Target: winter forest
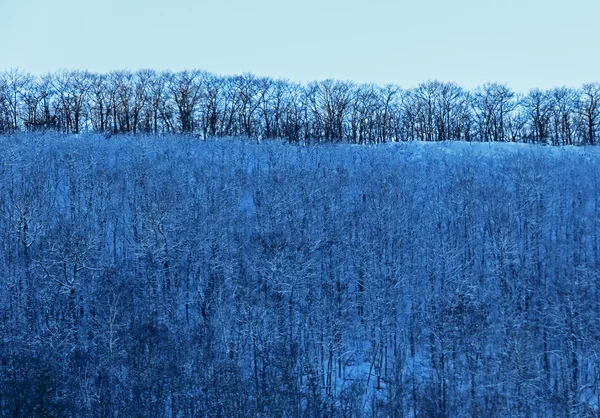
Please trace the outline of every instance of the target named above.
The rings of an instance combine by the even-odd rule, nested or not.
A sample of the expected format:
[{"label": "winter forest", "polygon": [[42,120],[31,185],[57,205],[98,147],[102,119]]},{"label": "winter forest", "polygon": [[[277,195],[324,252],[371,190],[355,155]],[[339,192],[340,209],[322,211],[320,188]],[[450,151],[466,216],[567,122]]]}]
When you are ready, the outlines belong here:
[{"label": "winter forest", "polygon": [[102,74],[67,70],[38,78],[13,69],[0,76],[0,417],[443,417],[599,417],[600,413],[600,151],[598,147],[600,122],[600,83],[520,95],[494,82],[469,92],[452,83],[429,81],[409,90],[331,80],[302,84],[247,75],[223,77],[199,71],[173,73],[148,70]]},{"label": "winter forest", "polygon": [[0,133],[52,131],[61,133],[146,134],[185,133],[207,138],[211,137],[282,138],[297,144],[332,142],[346,142],[354,144],[373,144],[404,141],[439,141],[452,140],[494,142],[519,142],[558,145],[593,145],[598,142],[600,119],[600,83],[587,83],[577,89],[562,87],[544,91],[535,88],[527,94],[518,94],[504,84],[488,83],[469,92],[455,83],[432,80],[406,90],[394,85],[359,84],[331,79],[303,84],[247,74],[235,76],[219,76],[204,71],[160,72],[152,70],[116,71],[106,74],[65,70],[37,77],[14,68],[0,73]]}]

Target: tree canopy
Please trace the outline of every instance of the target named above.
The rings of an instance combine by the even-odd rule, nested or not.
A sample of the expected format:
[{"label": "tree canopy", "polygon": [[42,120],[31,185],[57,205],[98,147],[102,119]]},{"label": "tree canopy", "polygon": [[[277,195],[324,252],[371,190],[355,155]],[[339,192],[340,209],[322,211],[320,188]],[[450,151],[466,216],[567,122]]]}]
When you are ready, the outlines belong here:
[{"label": "tree canopy", "polygon": [[182,133],[198,135],[203,138],[219,136],[235,137],[280,138],[296,143],[327,142],[343,142],[362,144],[408,141],[443,141],[448,140],[538,143],[556,145],[593,145],[598,142],[600,118],[600,83],[585,84],[578,89],[559,87],[545,91],[534,89],[527,94],[517,94],[505,85],[490,82],[469,92],[455,83],[430,80],[408,90],[395,85],[358,84],[346,81],[330,80],[301,83],[251,75],[220,76],[199,70],[175,72],[150,70],[116,71],[106,74],[64,70],[39,77],[14,69],[0,73],[0,134],[19,132],[54,131],[63,133],[144,134]]}]

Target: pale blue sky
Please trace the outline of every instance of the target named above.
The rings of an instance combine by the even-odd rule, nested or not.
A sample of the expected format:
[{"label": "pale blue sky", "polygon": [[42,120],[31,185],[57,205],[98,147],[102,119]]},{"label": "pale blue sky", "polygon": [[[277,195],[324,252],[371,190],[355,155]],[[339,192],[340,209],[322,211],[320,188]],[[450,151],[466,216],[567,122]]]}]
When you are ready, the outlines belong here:
[{"label": "pale blue sky", "polygon": [[199,1],[183,0],[0,0],[0,70],[16,67],[37,74],[64,68],[107,72],[111,70],[147,68],[179,70],[197,68],[220,74],[252,73],[303,81],[332,78],[361,82],[392,83],[410,87],[429,79],[454,81],[470,89],[489,80],[506,83],[517,91],[565,85],[577,87],[584,82],[600,80],[600,0],[503,0],[457,0],[453,1],[431,0],[392,1],[388,0],[309,0],[290,2],[271,0],[244,1],[240,0]]}]

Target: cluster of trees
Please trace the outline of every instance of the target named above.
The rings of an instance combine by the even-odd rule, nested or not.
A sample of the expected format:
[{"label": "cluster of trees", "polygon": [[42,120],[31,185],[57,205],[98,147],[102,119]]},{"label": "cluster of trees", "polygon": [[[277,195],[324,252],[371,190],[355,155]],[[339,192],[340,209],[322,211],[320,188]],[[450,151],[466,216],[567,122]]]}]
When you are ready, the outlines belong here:
[{"label": "cluster of trees", "polygon": [[204,137],[233,136],[268,138],[284,138],[292,142],[345,142],[367,144],[406,141],[436,141],[453,140],[539,143],[557,145],[592,145],[598,143],[600,124],[600,83],[585,84],[579,89],[562,87],[544,91],[535,88],[526,95],[517,94],[505,85],[489,83],[470,91],[450,82],[428,81],[406,91],[395,85],[381,86],[329,80],[304,84],[250,75],[220,76],[202,71],[160,72],[145,69],[137,71],[115,71],[104,75],[83,71],[62,71],[36,77],[18,70],[10,70],[0,73],[0,133],[43,131],[52,130],[64,133],[94,132],[103,134],[132,133],[187,133]]},{"label": "cluster of trees", "polygon": [[402,144],[369,148],[347,146],[297,147],[275,142],[197,141],[192,137],[107,139],[86,134],[79,137],[18,135],[2,139],[0,174],[0,417],[66,417],[329,416],[444,417],[459,416],[594,417],[599,414],[600,386],[600,181],[596,148],[561,149],[501,144]]}]

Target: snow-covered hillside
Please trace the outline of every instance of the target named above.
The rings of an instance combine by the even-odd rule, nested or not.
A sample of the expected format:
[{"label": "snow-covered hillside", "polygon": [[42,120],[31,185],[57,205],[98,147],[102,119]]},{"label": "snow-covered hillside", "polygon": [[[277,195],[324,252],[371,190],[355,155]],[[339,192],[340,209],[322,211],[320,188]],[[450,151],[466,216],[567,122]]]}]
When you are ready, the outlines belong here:
[{"label": "snow-covered hillside", "polygon": [[405,143],[368,147],[345,145],[297,146],[226,139],[206,141],[181,137],[105,137],[17,136],[0,139],[0,416],[188,417],[207,416],[388,416],[392,417],[527,416],[597,416],[600,393],[600,149],[509,144]]}]

